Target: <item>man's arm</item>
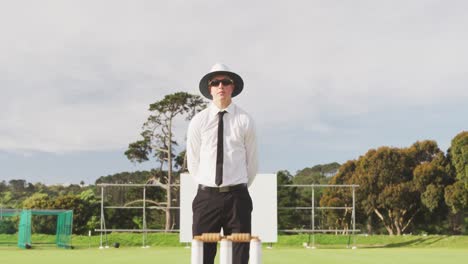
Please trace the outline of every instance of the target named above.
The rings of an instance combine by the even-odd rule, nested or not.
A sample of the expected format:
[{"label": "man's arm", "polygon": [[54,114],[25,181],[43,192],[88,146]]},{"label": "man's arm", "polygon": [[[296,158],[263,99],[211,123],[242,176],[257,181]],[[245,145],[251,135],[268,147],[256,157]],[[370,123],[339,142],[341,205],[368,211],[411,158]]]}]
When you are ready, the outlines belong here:
[{"label": "man's arm", "polygon": [[251,118],[248,123],[247,131],[245,136],[246,158],[247,169],[248,181],[248,186],[250,187],[257,173],[258,161],[256,134],[254,122]]},{"label": "man's arm", "polygon": [[190,122],[187,134],[187,147],[186,151],[187,155],[187,166],[190,174],[193,178],[197,173],[199,164],[200,156],[201,134],[200,135],[199,123],[198,119],[194,118]]}]

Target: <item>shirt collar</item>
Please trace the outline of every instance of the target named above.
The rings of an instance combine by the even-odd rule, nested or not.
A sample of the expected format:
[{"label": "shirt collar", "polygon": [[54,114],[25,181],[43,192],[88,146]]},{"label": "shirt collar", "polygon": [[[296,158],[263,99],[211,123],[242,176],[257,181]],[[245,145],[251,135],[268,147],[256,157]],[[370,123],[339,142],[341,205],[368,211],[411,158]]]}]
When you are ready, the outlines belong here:
[{"label": "shirt collar", "polygon": [[231,103],[228,107],[224,109],[220,109],[212,102],[211,102],[209,107],[210,109],[210,115],[216,115],[221,111],[226,111],[227,113],[234,114],[236,109],[236,107],[234,103],[232,101]]}]

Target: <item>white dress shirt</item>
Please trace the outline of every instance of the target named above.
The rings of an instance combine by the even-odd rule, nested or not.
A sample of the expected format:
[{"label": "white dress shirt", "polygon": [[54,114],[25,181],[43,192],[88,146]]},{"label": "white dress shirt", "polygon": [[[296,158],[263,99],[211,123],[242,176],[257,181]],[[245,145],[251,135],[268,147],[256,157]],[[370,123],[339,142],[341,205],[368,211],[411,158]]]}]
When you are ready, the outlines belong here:
[{"label": "white dress shirt", "polygon": [[247,183],[249,187],[256,176],[257,170],[257,147],[254,122],[250,116],[244,111],[232,103],[225,109],[219,109],[213,102],[208,107],[193,117],[189,125],[187,139],[187,156],[188,170],[198,184],[215,187],[216,167],[217,143],[217,134],[219,117],[217,112],[226,111],[223,118],[224,123],[223,132],[224,137],[223,144],[224,153],[223,174],[223,181],[221,186],[226,186]]}]

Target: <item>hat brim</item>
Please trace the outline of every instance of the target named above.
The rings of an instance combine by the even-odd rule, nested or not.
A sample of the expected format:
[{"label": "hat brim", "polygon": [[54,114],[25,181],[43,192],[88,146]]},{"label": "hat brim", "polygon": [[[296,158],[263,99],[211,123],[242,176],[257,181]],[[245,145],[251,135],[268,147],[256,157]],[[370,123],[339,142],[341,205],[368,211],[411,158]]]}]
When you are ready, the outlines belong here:
[{"label": "hat brim", "polygon": [[237,74],[232,72],[226,71],[215,71],[207,74],[200,80],[199,87],[200,91],[202,95],[211,100],[213,99],[211,94],[209,90],[208,83],[215,75],[226,75],[230,77],[233,80],[234,84],[234,90],[231,96],[232,97],[234,97],[241,93],[243,89],[244,83],[241,77]]}]

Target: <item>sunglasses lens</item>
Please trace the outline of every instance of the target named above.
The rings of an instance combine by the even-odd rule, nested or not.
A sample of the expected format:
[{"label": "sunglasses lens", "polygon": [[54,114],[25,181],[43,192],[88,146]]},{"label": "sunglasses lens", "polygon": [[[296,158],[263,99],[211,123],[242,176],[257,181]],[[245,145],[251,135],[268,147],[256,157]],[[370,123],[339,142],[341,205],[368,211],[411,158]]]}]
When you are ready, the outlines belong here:
[{"label": "sunglasses lens", "polygon": [[219,86],[220,83],[222,83],[222,85],[226,86],[234,83],[233,82],[233,81],[229,79],[223,79],[221,80],[214,80],[209,83],[210,86],[215,86],[215,87]]},{"label": "sunglasses lens", "polygon": [[210,82],[210,86],[215,86],[215,87],[219,86],[219,85],[221,81],[217,80],[212,81]]},{"label": "sunglasses lens", "polygon": [[232,84],[232,81],[228,79],[224,79],[220,81],[222,82],[221,83],[225,86]]}]

